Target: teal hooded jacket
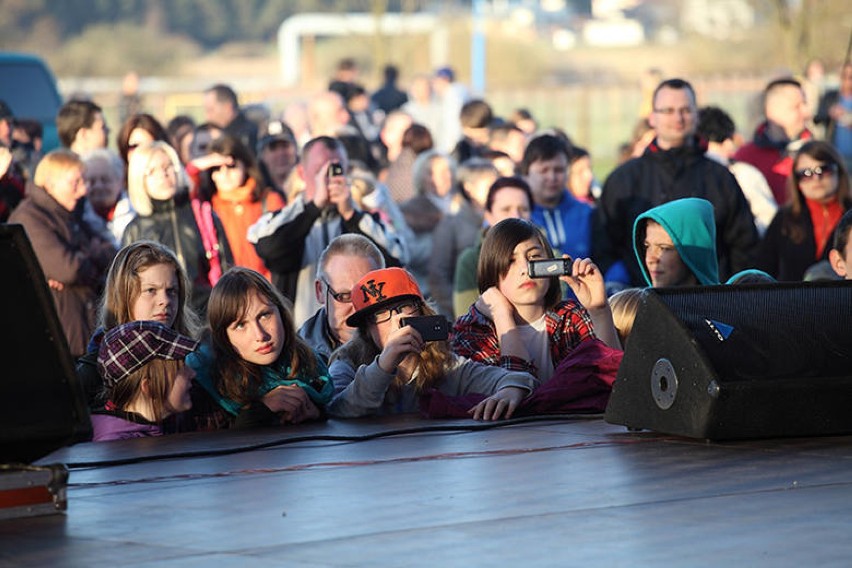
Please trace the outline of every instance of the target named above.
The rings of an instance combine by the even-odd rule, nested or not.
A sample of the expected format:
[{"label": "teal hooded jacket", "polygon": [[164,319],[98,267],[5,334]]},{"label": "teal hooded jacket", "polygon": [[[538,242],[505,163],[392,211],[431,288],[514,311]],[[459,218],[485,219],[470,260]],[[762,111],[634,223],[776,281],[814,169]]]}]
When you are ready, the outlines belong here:
[{"label": "teal hooded jacket", "polygon": [[660,224],[671,238],[680,258],[695,276],[701,285],[715,285],[720,283],[716,245],[716,230],[713,205],[709,201],[699,198],[681,198],[655,207],[638,216],[633,227],[633,248],[643,275],[648,285],[652,285],[649,273],[645,264],[644,253],[645,226],[648,220],[652,220]]}]

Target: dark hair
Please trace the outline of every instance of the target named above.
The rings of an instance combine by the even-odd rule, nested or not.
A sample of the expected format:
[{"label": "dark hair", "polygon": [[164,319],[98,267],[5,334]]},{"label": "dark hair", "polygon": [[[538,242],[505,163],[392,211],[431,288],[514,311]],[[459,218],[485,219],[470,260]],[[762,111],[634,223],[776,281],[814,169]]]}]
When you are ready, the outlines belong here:
[{"label": "dark hair", "polygon": [[278,361],[290,369],[289,378],[302,374],[314,374],[317,368],[317,360],[312,350],[304,340],[297,335],[292,316],[282,295],[265,277],[253,270],[242,267],[231,267],[219,280],[211,293],[208,306],[208,324],[215,357],[215,373],[217,390],[224,396],[242,404],[251,402],[263,380],[261,366],[247,361],[240,356],[231,343],[227,331],[230,325],[244,316],[251,294],[257,294],[274,305],[280,314],[284,329],[283,347]]},{"label": "dark hair", "polygon": [[72,145],[79,130],[83,128],[91,128],[95,119],[95,115],[102,112],[102,108],[93,102],[85,100],[72,100],[67,102],[59,109],[56,120],[57,132],[62,145],[68,148]]},{"label": "dark hair", "polygon": [[568,158],[569,160],[569,164],[572,164],[578,160],[585,157],[590,157],[590,154],[588,150],[582,147],[577,146],[573,146],[570,150]]},{"label": "dark hair", "polygon": [[662,81],[654,90],[652,98],[652,102],[655,106],[658,93],[664,88],[679,90],[687,90],[691,97],[694,104],[696,100],[696,95],[693,86],[688,82],[679,78],[673,78]]},{"label": "dark hair", "polygon": [[[255,187],[251,196],[251,202],[259,202],[266,188],[264,184],[263,177],[254,156],[238,138],[224,132],[222,136],[212,141],[209,148],[209,153],[215,153],[230,157],[244,165],[246,172],[246,178],[255,179]],[[211,184],[201,184],[199,191],[199,197],[208,201],[217,190],[211,176]],[[207,191],[212,191],[211,195],[206,195]],[[213,174],[209,170],[207,175]]]},{"label": "dark hair", "polygon": [[[497,286],[502,278],[506,276],[511,265],[515,247],[522,242],[532,239],[538,240],[546,257],[554,257],[551,245],[540,229],[530,222],[522,219],[510,218],[501,221],[488,230],[482,244],[477,269],[477,277],[480,294],[493,286]],[[548,278],[550,284],[544,299],[544,305],[546,309],[552,309],[561,299],[561,287],[558,277]]]},{"label": "dark hair", "polygon": [[430,130],[424,125],[417,123],[413,123],[404,131],[402,139],[402,147],[411,149],[416,155],[433,148],[434,142]]},{"label": "dark hair", "polygon": [[139,128],[148,132],[152,137],[154,141],[163,141],[172,144],[172,141],[167,131],[155,117],[146,113],[141,113],[130,116],[126,119],[119,132],[116,138],[119,154],[125,164],[128,164],[129,144],[129,139],[133,130]]},{"label": "dark hair", "polygon": [[479,99],[467,101],[462,107],[460,113],[460,121],[462,126],[468,128],[484,128],[489,127],[493,120],[493,113],[490,105],[483,100]]},{"label": "dark hair", "polygon": [[560,154],[565,155],[567,159],[570,155],[570,146],[562,137],[552,134],[543,134],[534,137],[529,141],[525,149],[523,158],[520,167],[522,175],[528,175],[531,164],[538,161],[549,160],[554,158]]},{"label": "dark hair", "polygon": [[844,214],[839,221],[834,233],[833,248],[837,250],[842,258],[845,260],[846,249],[852,230],[852,209],[848,209]]},{"label": "dark hair", "polygon": [[216,84],[206,90],[205,93],[213,93],[217,101],[221,103],[230,103],[233,108],[238,108],[238,98],[234,90],[229,85],[221,84]]},{"label": "dark hair", "polygon": [[519,189],[525,193],[528,199],[528,203],[531,209],[534,202],[530,186],[523,178],[516,176],[511,177],[500,177],[490,186],[485,203],[485,209],[490,212],[492,209],[496,195],[499,191],[508,187]]},{"label": "dark hair", "polygon": [[398,69],[395,65],[389,64],[384,66],[383,72],[384,78],[386,83],[393,84],[398,78],[399,73]]},{"label": "dark hair", "polygon": [[835,175],[838,181],[837,191],[835,197],[845,211],[852,208],[852,194],[850,194],[850,185],[849,176],[843,160],[831,143],[819,140],[811,140],[802,145],[793,158],[793,173],[788,176],[786,184],[789,201],[790,215],[786,218],[785,229],[789,236],[791,241],[797,244],[803,242],[806,234],[798,220],[803,215],[809,215],[804,195],[799,188],[799,181],[794,173],[800,156],[807,155],[816,160],[833,165],[836,169]]},{"label": "dark hair", "polygon": [[696,133],[702,138],[710,142],[720,143],[732,138],[736,131],[734,123],[730,115],[720,108],[715,106],[708,106],[700,109],[698,113],[698,122]]}]

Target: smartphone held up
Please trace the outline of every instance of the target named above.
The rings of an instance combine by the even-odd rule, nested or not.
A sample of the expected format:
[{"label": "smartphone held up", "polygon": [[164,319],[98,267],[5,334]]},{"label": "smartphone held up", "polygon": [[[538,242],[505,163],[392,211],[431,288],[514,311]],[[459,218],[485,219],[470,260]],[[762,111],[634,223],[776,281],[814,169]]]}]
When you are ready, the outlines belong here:
[{"label": "smartphone held up", "polygon": [[569,257],[565,258],[553,258],[532,260],[528,261],[528,274],[530,278],[542,278],[557,277],[565,275],[569,275],[572,273],[573,259]]}]

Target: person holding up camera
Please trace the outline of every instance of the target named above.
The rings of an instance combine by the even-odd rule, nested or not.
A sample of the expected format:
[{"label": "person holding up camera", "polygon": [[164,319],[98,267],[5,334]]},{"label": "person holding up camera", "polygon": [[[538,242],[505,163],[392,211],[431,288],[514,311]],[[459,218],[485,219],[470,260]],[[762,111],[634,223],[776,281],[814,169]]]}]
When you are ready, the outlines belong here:
[{"label": "person holding up camera", "polygon": [[[483,363],[531,373],[543,383],[556,374],[560,363],[584,342],[599,339],[610,348],[621,349],[606,295],[603,276],[599,268],[589,259],[554,259],[551,246],[540,230],[530,222],[522,219],[507,218],[490,228],[482,244],[477,273],[480,295],[468,312],[457,319],[454,326],[453,349],[458,354]],[[574,298],[562,299],[561,280],[573,291]],[[536,271],[537,261],[543,263]]]},{"label": "person holding up camera", "polygon": [[417,411],[421,397],[435,390],[448,397],[477,394],[486,396],[466,412],[476,420],[495,420],[512,417],[516,409],[539,383],[531,374],[480,364],[452,353],[447,342],[448,324],[426,303],[414,277],[403,268],[387,268],[369,272],[352,288],[351,299],[356,310],[347,320],[347,324],[357,329],[352,339],[333,353],[329,369],[335,388],[335,395],[326,410],[331,416],[354,417],[377,414],[390,414]]},{"label": "person holding up camera", "polygon": [[388,266],[398,266],[408,260],[402,242],[375,217],[358,209],[352,198],[348,177],[348,161],[346,151],[338,139],[321,135],[306,143],[295,171],[304,183],[304,190],[280,210],[264,214],[248,230],[247,237],[272,274],[272,282],[293,304],[294,323],[298,328],[321,307],[314,293],[317,262],[322,252],[336,236],[346,233],[358,233],[370,238],[379,248]]}]

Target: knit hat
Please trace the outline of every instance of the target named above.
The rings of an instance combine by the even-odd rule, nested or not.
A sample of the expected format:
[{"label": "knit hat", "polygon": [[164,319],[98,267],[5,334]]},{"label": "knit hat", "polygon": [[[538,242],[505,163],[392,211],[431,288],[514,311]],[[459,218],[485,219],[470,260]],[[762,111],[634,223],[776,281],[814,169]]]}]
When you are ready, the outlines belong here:
[{"label": "knit hat", "polygon": [[418,285],[413,276],[404,269],[395,267],[371,271],[361,278],[351,290],[352,303],[357,311],[347,318],[346,323],[351,327],[357,327],[364,323],[365,318],[387,306],[404,299],[417,299],[423,302],[423,297]]},{"label": "knit hat", "polygon": [[152,321],[134,321],[115,327],[106,333],[100,345],[97,361],[99,370],[107,386],[113,386],[155,359],[182,360],[199,346],[199,342],[189,337],[183,335],[160,323]]}]

